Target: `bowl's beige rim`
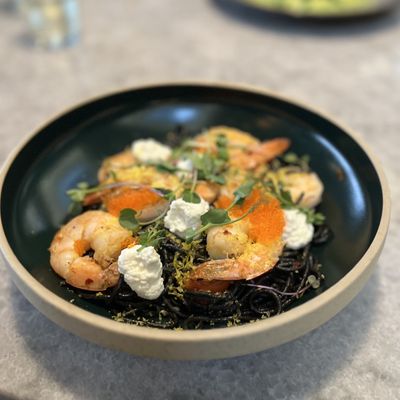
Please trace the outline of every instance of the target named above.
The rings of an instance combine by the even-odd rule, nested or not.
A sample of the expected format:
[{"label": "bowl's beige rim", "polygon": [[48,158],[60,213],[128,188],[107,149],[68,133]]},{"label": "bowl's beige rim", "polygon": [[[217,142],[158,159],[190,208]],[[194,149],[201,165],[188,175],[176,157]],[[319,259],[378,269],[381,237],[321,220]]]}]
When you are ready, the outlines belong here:
[{"label": "bowl's beige rim", "polygon": [[5,177],[12,163],[22,149],[39,131],[59,117],[79,107],[107,96],[113,95],[127,91],[154,88],[161,86],[182,86],[215,87],[240,90],[276,98],[306,109],[321,116],[340,128],[356,141],[369,158],[377,173],[383,194],[383,202],[382,215],[377,232],[369,248],[352,270],[333,286],[318,296],[295,308],[272,318],[241,326],[210,330],[190,331],[172,331],[135,326],[116,322],[84,310],[60,298],[37,281],[17,259],[8,242],[0,219],[0,246],[14,282],[28,300],[46,316],[67,330],[99,344],[138,355],[169,359],[212,359],[237,356],[263,350],[292,340],[316,328],[331,318],[349,303],[362,288],[368,279],[380,255],[388,229],[390,217],[390,196],[388,184],[380,162],[371,152],[367,144],[356,134],[335,119],[309,106],[269,91],[245,84],[234,84],[222,82],[190,81],[154,83],[115,91],[92,98],[59,113],[25,137],[7,158],[0,172],[0,194],[3,187]]}]

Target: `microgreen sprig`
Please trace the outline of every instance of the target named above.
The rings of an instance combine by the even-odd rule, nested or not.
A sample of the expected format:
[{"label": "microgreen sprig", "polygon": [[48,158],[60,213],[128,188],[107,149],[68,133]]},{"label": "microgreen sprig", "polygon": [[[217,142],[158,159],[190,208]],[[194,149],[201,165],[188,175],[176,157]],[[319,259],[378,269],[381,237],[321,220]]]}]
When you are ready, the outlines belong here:
[{"label": "microgreen sprig", "polygon": [[263,182],[264,186],[280,201],[282,208],[287,209],[296,209],[305,214],[307,219],[308,223],[316,225],[320,225],[324,223],[326,217],[321,213],[317,212],[313,209],[299,206],[299,204],[295,203],[292,199],[290,192],[284,189],[281,183],[272,181]]},{"label": "microgreen sprig", "polygon": [[198,171],[194,168],[193,175],[190,189],[186,189],[182,194],[182,199],[186,202],[198,204],[201,203],[201,199],[199,195],[195,192],[195,190],[197,183]]},{"label": "microgreen sprig", "polygon": [[282,158],[284,162],[288,164],[297,166],[303,171],[308,172],[310,169],[309,164],[310,160],[310,156],[306,154],[307,155],[298,156],[296,153],[292,152],[287,152]]},{"label": "microgreen sprig", "polygon": [[176,199],[176,195],[174,191],[173,190],[169,190],[167,191],[163,194],[163,198],[167,200],[169,202],[171,202]]},{"label": "microgreen sprig", "polygon": [[167,208],[159,215],[155,219],[145,221],[141,221],[136,217],[141,214],[130,208],[125,208],[120,211],[119,218],[119,222],[121,226],[133,233],[137,232],[142,226],[150,225],[154,223],[158,222],[164,217],[168,210]]},{"label": "microgreen sprig", "polygon": [[87,182],[79,182],[75,188],[70,189],[66,192],[72,201],[69,207],[69,213],[73,215],[77,215],[81,213],[83,208],[82,204],[86,196],[89,194],[97,192],[101,190],[101,186],[90,187]]},{"label": "microgreen sprig", "polygon": [[119,218],[119,222],[121,226],[130,231],[133,233],[135,233],[139,230],[141,226],[139,222],[136,217],[137,212],[134,210],[129,208],[125,208],[120,211]]},{"label": "microgreen sprig", "polygon": [[201,202],[201,199],[199,195],[195,192],[188,189],[186,189],[182,194],[182,199],[186,202],[198,204]]},{"label": "microgreen sprig", "polygon": [[140,251],[146,247],[153,246],[151,247],[157,248],[161,240],[165,239],[166,238],[164,229],[159,229],[159,227],[157,223],[156,225],[143,232],[139,234],[139,243],[142,247],[138,250]]},{"label": "microgreen sprig", "polygon": [[232,220],[229,216],[227,210],[215,208],[210,210],[206,213],[201,216],[202,227],[196,230],[192,228],[187,229],[185,233],[185,240],[190,241],[192,240],[203,232],[213,227],[226,225],[235,223],[243,219],[253,212],[258,205],[253,205],[248,211],[241,216],[237,218]]},{"label": "microgreen sprig", "polygon": [[223,134],[219,134],[216,139],[217,155],[218,158],[224,161],[228,161],[229,159],[228,146],[228,141],[225,135]]},{"label": "microgreen sprig", "polygon": [[194,167],[198,172],[198,179],[205,180],[220,184],[225,184],[225,179],[222,173],[225,168],[225,161],[215,157],[209,153],[202,154],[192,154],[188,157],[192,160]]},{"label": "microgreen sprig", "polygon": [[253,189],[256,182],[253,180],[248,180],[243,184],[236,189],[233,194],[235,195],[234,199],[228,208],[229,211],[233,206],[237,205],[241,205],[246,198],[250,195]]},{"label": "microgreen sprig", "polygon": [[243,184],[237,189],[235,190],[234,195],[235,195],[234,199],[227,209],[215,208],[211,209],[207,212],[201,216],[202,226],[197,229],[189,228],[185,233],[185,238],[188,242],[192,240],[203,232],[207,230],[212,227],[218,226],[222,226],[240,221],[241,220],[254,211],[258,204],[254,205],[247,210],[242,216],[232,220],[227,212],[235,206],[235,205],[242,204],[245,198],[250,195],[252,191],[256,181],[248,181]]},{"label": "microgreen sprig", "polygon": [[[223,174],[227,167],[227,162],[229,158],[228,147],[228,140],[224,134],[221,134],[216,137],[215,142],[216,153],[212,151],[212,147],[207,144],[199,143],[193,140],[185,141],[179,149],[174,154],[174,158],[184,157],[192,161],[194,169],[197,170],[199,180],[205,180],[220,184],[225,184],[225,179]],[[174,173],[180,171],[172,164],[165,163],[157,165],[157,168],[162,171]],[[201,153],[193,152],[192,148],[204,148],[205,152]]]},{"label": "microgreen sprig", "polygon": [[160,228],[160,222],[161,216],[154,220],[144,223],[140,222],[136,217],[137,213],[134,209],[127,208],[120,211],[119,220],[120,225],[134,234],[138,232],[144,225],[148,225],[154,223],[154,225],[139,234],[139,243],[142,247],[142,248],[150,246],[157,247],[160,241],[165,238],[165,230]]},{"label": "microgreen sprig", "polygon": [[168,162],[160,162],[156,164],[154,164],[154,165],[159,172],[169,173],[173,173],[177,172],[182,171],[181,169],[174,165]]},{"label": "microgreen sprig", "polygon": [[299,157],[295,152],[287,152],[283,156],[276,158],[270,162],[271,170],[278,170],[283,167],[284,168],[288,167],[305,172],[309,172],[310,170],[309,161],[310,163],[310,156],[306,154]]},{"label": "microgreen sprig", "polygon": [[86,182],[79,182],[76,187],[71,189],[67,190],[67,194],[73,202],[79,203],[83,202],[83,201],[87,194],[98,192],[101,188],[101,186],[90,187],[88,183]]}]

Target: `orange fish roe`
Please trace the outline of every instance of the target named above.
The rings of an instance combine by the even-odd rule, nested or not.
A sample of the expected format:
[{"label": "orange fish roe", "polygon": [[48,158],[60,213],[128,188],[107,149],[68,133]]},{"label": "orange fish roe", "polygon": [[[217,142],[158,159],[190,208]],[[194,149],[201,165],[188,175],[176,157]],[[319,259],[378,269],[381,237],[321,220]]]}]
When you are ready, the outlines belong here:
[{"label": "orange fish roe", "polygon": [[[250,195],[245,200],[242,205],[233,207],[229,212],[232,218],[238,218],[246,212],[253,206],[259,203],[254,211],[249,214],[245,219],[249,221],[250,223],[248,234],[251,239],[259,243],[266,244],[274,241],[278,239],[282,236],[285,223],[284,214],[282,209],[278,200],[272,196],[263,194],[259,189],[254,189]],[[227,208],[231,203],[233,199],[226,196],[221,196],[216,203],[216,206],[222,208]]]},{"label": "orange fish roe", "polygon": [[251,239],[259,243],[266,244],[277,240],[282,237],[284,227],[285,223],[284,214],[277,199],[271,198],[269,202],[258,206],[248,217],[250,221],[250,226],[248,234]]},{"label": "orange fish roe", "polygon": [[229,197],[225,195],[221,195],[215,202],[215,207],[224,209],[228,208],[231,203],[233,199],[233,197]]},{"label": "orange fish roe", "polygon": [[147,207],[155,204],[159,202],[162,198],[162,197],[149,188],[133,188],[125,187],[117,191],[106,197],[105,201],[105,205],[109,213],[115,216],[119,216],[119,214],[122,209],[129,208],[139,211]]}]

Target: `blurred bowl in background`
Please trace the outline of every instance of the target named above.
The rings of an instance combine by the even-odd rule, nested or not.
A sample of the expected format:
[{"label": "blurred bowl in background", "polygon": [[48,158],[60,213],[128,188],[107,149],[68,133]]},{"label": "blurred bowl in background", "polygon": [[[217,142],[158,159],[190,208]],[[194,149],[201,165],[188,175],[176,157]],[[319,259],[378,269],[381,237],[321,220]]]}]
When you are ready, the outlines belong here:
[{"label": "blurred bowl in background", "polygon": [[275,15],[279,15],[286,16],[298,19],[303,19],[331,21],[338,20],[349,20],[359,18],[364,18],[381,15],[389,12],[398,4],[397,0],[216,0],[220,3],[224,3],[228,6],[231,2],[239,5]]}]

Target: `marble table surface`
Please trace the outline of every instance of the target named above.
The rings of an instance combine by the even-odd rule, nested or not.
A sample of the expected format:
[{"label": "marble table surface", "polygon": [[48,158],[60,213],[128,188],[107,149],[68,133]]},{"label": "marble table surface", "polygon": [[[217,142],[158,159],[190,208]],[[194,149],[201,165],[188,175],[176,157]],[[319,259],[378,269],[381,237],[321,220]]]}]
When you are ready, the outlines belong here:
[{"label": "marble table surface", "polygon": [[297,340],[267,351],[234,359],[202,362],[173,362],[141,358],[102,348],[66,332],[48,320],[29,304],[12,283],[2,260],[0,269],[0,399],[186,399],[319,399],[400,399],[400,264],[400,184],[400,14],[352,25],[304,25],[239,11],[210,0],[81,0],[83,27],[82,40],[77,47],[55,52],[48,52],[31,48],[24,38],[24,24],[21,18],[6,11],[0,0],[0,162],[4,159],[22,137],[50,116],[83,99],[109,91],[145,83],[170,80],[199,79],[249,83],[274,90],[312,104],[331,113],[360,133],[380,157],[391,185],[393,204],[390,232],[378,266],[365,288],[350,305],[322,327]]}]

